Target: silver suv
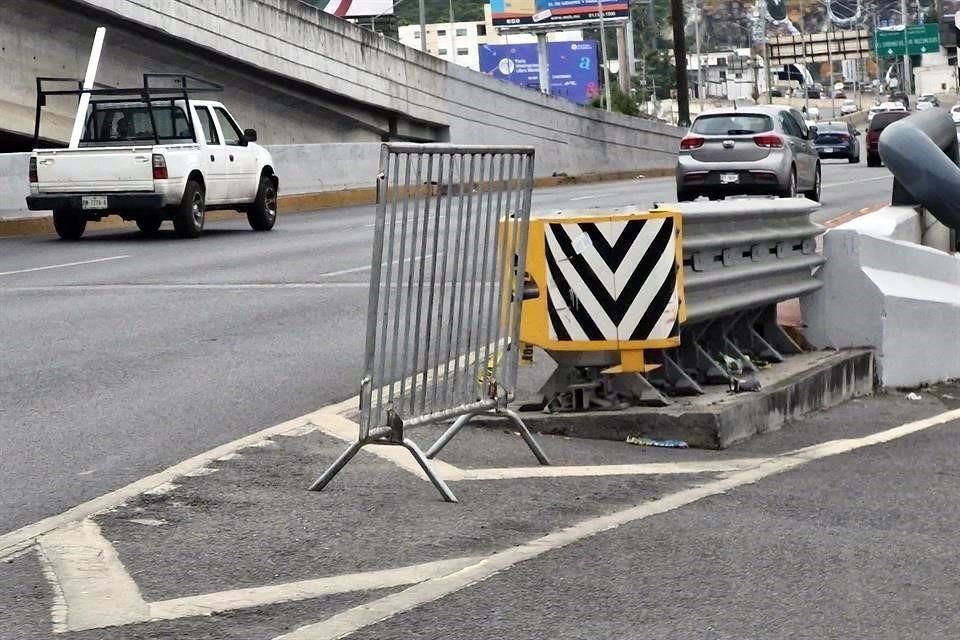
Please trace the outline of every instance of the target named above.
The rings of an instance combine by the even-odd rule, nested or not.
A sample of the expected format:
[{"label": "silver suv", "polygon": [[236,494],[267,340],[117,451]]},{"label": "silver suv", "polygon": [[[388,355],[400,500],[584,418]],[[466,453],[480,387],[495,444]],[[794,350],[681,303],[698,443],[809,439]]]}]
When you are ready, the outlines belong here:
[{"label": "silver suv", "polygon": [[681,140],[676,172],[677,196],[679,201],[691,201],[702,195],[717,200],[732,195],[774,195],[793,198],[800,193],[819,203],[821,194],[821,166],[815,146],[816,127],[808,127],[800,113],[791,108],[779,106],[757,106],[753,107],[707,111],[697,117],[686,136]]}]

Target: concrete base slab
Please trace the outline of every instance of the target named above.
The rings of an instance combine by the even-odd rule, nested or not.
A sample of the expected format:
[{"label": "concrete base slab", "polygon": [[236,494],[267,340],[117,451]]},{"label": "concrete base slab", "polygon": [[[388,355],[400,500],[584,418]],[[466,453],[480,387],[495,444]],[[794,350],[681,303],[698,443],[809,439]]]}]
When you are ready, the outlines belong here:
[{"label": "concrete base slab", "polygon": [[624,441],[627,437],[638,435],[658,439],[681,439],[691,447],[722,449],[760,433],[777,430],[787,422],[811,412],[831,407],[851,398],[871,394],[874,388],[874,353],[866,348],[850,350],[808,353],[790,357],[783,363],[762,371],[756,376],[762,386],[759,392],[731,393],[724,387],[710,387],[706,395],[679,398],[669,407],[635,407],[622,411],[575,413],[524,412],[520,414],[531,430],[550,434]]}]

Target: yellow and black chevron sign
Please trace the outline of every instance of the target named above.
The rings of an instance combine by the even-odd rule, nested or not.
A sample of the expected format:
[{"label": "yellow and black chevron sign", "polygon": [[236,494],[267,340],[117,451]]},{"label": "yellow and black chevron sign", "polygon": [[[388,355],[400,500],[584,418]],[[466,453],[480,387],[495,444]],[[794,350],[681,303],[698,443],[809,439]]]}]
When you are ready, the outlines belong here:
[{"label": "yellow and black chevron sign", "polygon": [[[677,213],[656,211],[637,215],[566,219],[542,219],[542,236],[538,227],[531,227],[528,268],[537,271],[542,267],[542,282],[546,282],[546,296],[524,308],[524,339],[545,347],[572,349],[578,344],[580,349],[666,348],[678,344],[680,323],[685,320],[682,292],[682,256],[679,231],[680,217]],[[544,327],[534,327],[536,315],[545,315]]]}]

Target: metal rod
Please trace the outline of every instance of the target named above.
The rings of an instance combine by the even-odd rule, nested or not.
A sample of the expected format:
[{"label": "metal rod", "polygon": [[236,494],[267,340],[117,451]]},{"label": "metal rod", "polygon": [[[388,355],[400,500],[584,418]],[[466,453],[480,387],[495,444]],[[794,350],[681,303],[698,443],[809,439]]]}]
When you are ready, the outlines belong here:
[{"label": "metal rod", "polygon": [[520,434],[541,465],[550,465],[549,460],[545,453],[525,424],[517,413],[509,409],[503,409],[499,413],[508,417],[514,424],[517,428]]},{"label": "metal rod", "polygon": [[[405,241],[401,248],[400,262],[398,266],[401,275],[407,270],[407,290],[404,304],[397,305],[397,318],[403,318],[404,329],[403,334],[399,377],[395,371],[392,380],[400,380],[399,399],[399,404],[404,404],[408,376],[414,376],[412,387],[415,382],[415,369],[409,369],[409,348],[412,342],[416,342],[419,327],[412,326],[414,289],[414,276],[418,257],[417,250],[417,243],[419,227],[419,203],[423,169],[423,154],[417,154],[416,167],[416,177],[413,184],[412,229],[409,235],[410,239],[409,258],[404,257],[407,250]],[[413,403],[417,394],[411,393],[410,413],[415,414]],[[407,224],[405,219],[403,237],[405,238]],[[421,299],[422,291],[418,291],[417,299]],[[409,185],[410,179],[409,173],[407,179]]]},{"label": "metal rod", "polygon": [[[431,353],[434,341],[433,329],[434,313],[435,308],[442,314],[442,308],[435,307],[435,298],[438,286],[442,292],[445,285],[445,274],[442,270],[439,275],[439,286],[437,269],[440,258],[439,249],[441,218],[441,207],[442,199],[436,193],[434,213],[432,253],[433,257],[430,278],[430,291],[427,303],[428,313],[425,340],[426,351],[424,358],[425,365],[423,373],[422,388],[422,403],[425,413],[428,406],[433,407],[436,401],[437,383],[437,376],[433,375],[433,403],[428,403],[428,386],[427,371],[437,366],[431,360]],[[440,154],[438,162],[437,179],[436,183],[439,184],[442,179],[444,168],[444,160],[446,156]],[[433,178],[432,171],[427,177],[427,188],[432,191]],[[442,323],[438,321],[438,326],[442,327]],[[439,306],[442,307],[442,298]]]},{"label": "metal rod", "polygon": [[[425,279],[427,255],[427,245],[430,233],[430,206],[431,192],[428,185],[424,198],[423,215],[423,229],[421,235],[420,251],[415,255],[419,260],[419,266],[416,309],[414,328],[413,365],[411,373],[414,378],[410,395],[411,399],[411,414],[423,413],[426,407],[424,402],[421,410],[417,411],[417,384],[416,379],[417,373],[421,370],[420,365],[421,337],[424,332],[422,325],[423,317],[424,287],[428,284]],[[426,182],[422,181],[418,171],[417,190],[423,184],[429,185],[433,170],[434,154],[429,154],[427,159]],[[423,383],[425,392],[428,363],[424,362],[423,371]],[[428,307],[427,312],[427,324],[432,311]],[[413,236],[417,237],[417,229],[415,224]],[[432,281],[429,285],[432,298]],[[431,261],[435,264],[436,256]]]},{"label": "metal rod", "polygon": [[68,148],[74,149],[78,148],[86,120],[86,114],[90,100],[90,90],[94,89],[95,81],[106,32],[106,27],[97,27],[83,85],[84,92],[80,96],[79,102]]},{"label": "metal rod", "polygon": [[[381,345],[385,340],[389,325],[393,287],[393,272],[392,265],[394,260],[396,232],[400,193],[400,154],[394,154],[393,183],[393,188],[390,194],[391,214],[389,229],[389,237],[386,242],[387,250],[387,258],[385,262],[372,265],[373,270],[385,269],[386,277],[385,284],[378,293],[381,298],[385,298],[378,311],[379,335],[377,345]],[[383,406],[384,384],[391,384],[388,396],[392,401],[392,379],[388,378],[386,372],[386,357],[387,349],[381,347],[379,365],[372,382],[376,386],[378,397],[377,405],[379,410],[374,422],[369,426],[382,426],[385,422],[385,417],[382,413]],[[400,291],[396,293],[399,300]],[[393,349],[395,358],[395,343]],[[398,332],[394,329],[394,336]]]},{"label": "metal rod", "polygon": [[472,418],[479,414],[479,411],[460,415],[454,422],[427,451],[425,455],[429,459],[433,459],[462,429]]},{"label": "metal rod", "polygon": [[[438,304],[438,322],[440,343],[438,347],[438,356],[444,347],[443,337],[445,322],[444,310],[446,309],[445,301],[448,284],[449,239],[452,220],[451,212],[452,208],[452,202],[451,198],[445,198],[446,206],[444,221],[443,244],[443,261],[441,271],[442,279]],[[438,388],[440,377],[439,364],[434,374],[433,405],[437,405],[439,397]],[[447,170],[448,174],[446,184],[452,184],[453,178],[453,156],[448,156]],[[449,338],[446,343],[445,351],[444,366],[447,367],[451,356],[451,346]],[[443,185],[441,174],[441,179],[438,183],[438,189]],[[451,300],[453,294],[451,289]],[[444,394],[446,388],[444,383]]]},{"label": "metal rod", "polygon": [[359,440],[350,445],[335,461],[309,488],[310,491],[322,491],[326,486],[360,450],[366,442]]},{"label": "metal rod", "polygon": [[412,440],[404,439],[402,444],[412,455],[432,483],[438,490],[446,502],[457,503],[458,499],[443,480],[436,474],[422,452]]}]

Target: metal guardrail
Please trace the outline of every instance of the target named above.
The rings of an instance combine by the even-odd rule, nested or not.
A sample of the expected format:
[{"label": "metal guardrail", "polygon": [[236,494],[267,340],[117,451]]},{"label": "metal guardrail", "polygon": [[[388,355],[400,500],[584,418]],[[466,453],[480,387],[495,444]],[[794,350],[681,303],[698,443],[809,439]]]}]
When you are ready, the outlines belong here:
[{"label": "metal guardrail", "polygon": [[[401,445],[411,453],[447,501],[457,501],[454,495],[426,460],[437,453],[473,417],[490,411],[510,418],[542,465],[548,460],[518,415],[506,408],[515,390],[519,358],[518,343],[533,176],[534,150],[526,147],[383,144],[381,155],[366,336],[365,359],[360,398],[361,417],[358,438],[310,488],[320,491],[364,445]],[[404,434],[404,428],[452,419],[459,418],[425,456]]]},{"label": "metal guardrail", "polygon": [[914,114],[890,125],[881,134],[879,141],[879,151],[881,158],[895,177],[891,205],[920,205],[931,212],[941,223],[955,230],[960,230],[960,153],[958,146],[957,130],[949,114],[938,108]]},{"label": "metal guardrail", "polygon": [[702,383],[730,383],[733,378],[723,356],[733,358],[747,371],[756,371],[756,360],[782,362],[784,354],[801,352],[800,347],[777,325],[775,304],[813,292],[821,286],[814,272],[825,260],[816,251],[816,238],[824,230],[809,217],[820,206],[804,198],[731,200],[720,203],[691,203],[682,206],[684,230],[684,287],[686,294],[687,322],[681,329],[680,348],[660,352],[662,367],[652,375],[672,393],[703,393]]},{"label": "metal guardrail", "polygon": [[[646,344],[634,367],[619,366],[624,357],[624,342],[572,344],[572,349],[557,342],[538,340],[532,331],[526,337],[546,350],[559,366],[540,391],[540,400],[524,405],[524,410],[583,411],[593,408],[608,409],[634,404],[667,405],[669,395],[702,394],[707,383],[739,384],[739,375],[757,370],[764,362],[782,362],[786,354],[801,352],[800,347],[777,325],[776,304],[814,292],[821,284],[814,274],[825,259],[816,252],[816,238],[824,230],[809,217],[820,205],[804,198],[748,199],[683,204],[679,208],[682,214],[682,274],[676,281],[682,282],[680,307],[686,311],[679,315],[679,343]],[[571,251],[587,266],[598,259],[589,241]],[[603,310],[580,304],[579,313],[601,322]],[[529,302],[524,312],[543,316],[544,301]],[[645,274],[639,264],[632,273],[618,273],[618,277],[633,281]],[[573,212],[557,220],[578,223],[583,231],[583,219]],[[615,219],[632,211],[616,209],[603,212]],[[643,300],[617,298],[618,306],[631,306]]]}]

